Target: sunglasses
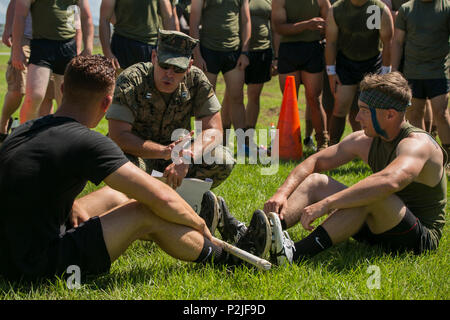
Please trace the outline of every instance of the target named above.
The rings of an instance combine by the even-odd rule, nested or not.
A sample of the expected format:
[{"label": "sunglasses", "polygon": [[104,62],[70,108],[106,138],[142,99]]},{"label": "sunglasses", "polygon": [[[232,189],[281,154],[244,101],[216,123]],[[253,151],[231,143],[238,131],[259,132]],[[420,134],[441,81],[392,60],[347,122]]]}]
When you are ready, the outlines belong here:
[{"label": "sunglasses", "polygon": [[175,73],[179,73],[180,74],[186,72],[187,69],[184,69],[170,64],[164,63],[162,63],[158,62],[158,64],[161,68],[165,70],[172,69]]}]

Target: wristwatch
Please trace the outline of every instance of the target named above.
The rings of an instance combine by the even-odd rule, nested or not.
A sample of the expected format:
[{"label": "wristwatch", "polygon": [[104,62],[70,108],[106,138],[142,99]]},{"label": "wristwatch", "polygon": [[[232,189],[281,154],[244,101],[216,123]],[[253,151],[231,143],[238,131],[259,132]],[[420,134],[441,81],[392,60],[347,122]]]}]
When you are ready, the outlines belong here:
[{"label": "wristwatch", "polygon": [[247,51],[241,51],[241,54],[246,56],[249,57],[249,52]]}]

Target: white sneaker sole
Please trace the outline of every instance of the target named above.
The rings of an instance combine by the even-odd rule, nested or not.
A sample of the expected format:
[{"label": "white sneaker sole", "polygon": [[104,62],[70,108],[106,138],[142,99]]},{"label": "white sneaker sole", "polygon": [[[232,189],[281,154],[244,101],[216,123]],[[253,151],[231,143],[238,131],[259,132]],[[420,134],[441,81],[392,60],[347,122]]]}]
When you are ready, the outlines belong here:
[{"label": "white sneaker sole", "polygon": [[[283,243],[283,239],[284,235],[282,229],[281,223],[279,218],[277,214],[271,211],[268,215],[270,221],[272,225],[272,241],[271,254],[272,254],[277,257],[276,258],[276,264],[280,266],[286,264],[290,264],[288,258],[284,256],[280,259],[281,256],[278,256],[279,252],[284,250]],[[281,244],[281,248],[277,248],[277,244]]]}]

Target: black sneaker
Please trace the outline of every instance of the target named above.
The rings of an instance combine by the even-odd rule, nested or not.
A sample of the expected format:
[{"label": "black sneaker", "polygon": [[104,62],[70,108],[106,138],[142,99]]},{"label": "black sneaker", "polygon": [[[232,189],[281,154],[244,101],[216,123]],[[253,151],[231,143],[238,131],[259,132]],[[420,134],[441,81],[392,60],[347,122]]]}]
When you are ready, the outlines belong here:
[{"label": "black sneaker", "polygon": [[215,231],[216,230],[219,218],[219,208],[218,201],[216,197],[213,192],[209,191],[204,193],[202,200],[199,216],[204,219],[205,223],[213,236]]},{"label": "black sneaker", "polygon": [[0,146],[1,146],[3,142],[8,136],[8,134],[6,134],[0,133]]},{"label": "black sneaker", "polygon": [[246,233],[247,229],[244,223],[240,222],[233,216],[230,213],[224,199],[220,196],[218,196],[219,208],[219,214],[218,229],[221,236],[224,241],[234,245],[239,241],[242,236]]},{"label": "black sneaker", "polygon": [[251,220],[247,231],[237,243],[236,246],[241,249],[259,257],[264,257],[268,252],[270,248],[271,244],[271,238],[272,236],[271,231],[270,224],[266,215],[262,210],[256,210],[253,215]]}]

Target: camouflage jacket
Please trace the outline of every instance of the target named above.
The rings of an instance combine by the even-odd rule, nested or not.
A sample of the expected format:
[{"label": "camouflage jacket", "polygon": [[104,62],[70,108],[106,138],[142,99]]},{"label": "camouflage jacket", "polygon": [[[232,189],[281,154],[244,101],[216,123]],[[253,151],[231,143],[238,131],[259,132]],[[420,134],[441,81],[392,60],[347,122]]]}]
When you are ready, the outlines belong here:
[{"label": "camouflage jacket", "polygon": [[133,115],[134,121],[128,120],[132,125],[132,132],[143,139],[166,145],[172,143],[171,136],[175,129],[191,130],[191,116],[198,118],[214,114],[220,110],[220,105],[217,100],[212,86],[202,71],[193,65],[167,103],[167,105],[162,95],[156,88],[153,75],[153,65],[149,62],[135,64],[121,73],[117,80],[112,106],[106,115],[107,119],[124,120],[114,111],[121,106],[129,109]]}]

